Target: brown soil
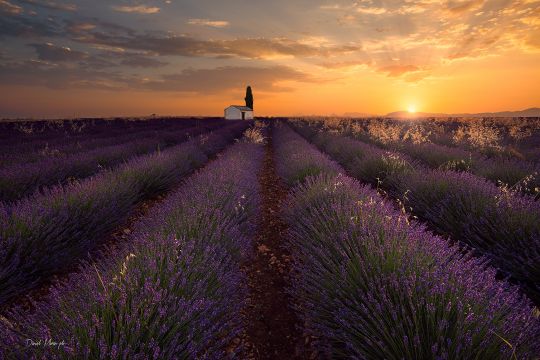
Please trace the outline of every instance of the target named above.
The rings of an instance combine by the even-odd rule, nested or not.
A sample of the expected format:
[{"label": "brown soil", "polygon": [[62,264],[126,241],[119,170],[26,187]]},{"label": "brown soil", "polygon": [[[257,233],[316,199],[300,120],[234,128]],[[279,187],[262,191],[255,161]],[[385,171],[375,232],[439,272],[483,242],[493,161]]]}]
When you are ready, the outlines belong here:
[{"label": "brown soil", "polygon": [[283,245],[283,241],[287,227],[280,215],[281,204],[286,197],[287,193],[275,171],[274,156],[271,137],[266,145],[263,167],[258,177],[262,195],[261,216],[258,222],[258,231],[254,244],[254,259],[243,268],[248,277],[249,297],[246,301],[247,305],[244,311],[245,329],[241,339],[236,339],[232,348],[240,349],[240,357],[246,359],[305,359],[304,341],[298,319],[294,311],[291,307],[292,300],[286,292],[290,271],[291,257]]}]

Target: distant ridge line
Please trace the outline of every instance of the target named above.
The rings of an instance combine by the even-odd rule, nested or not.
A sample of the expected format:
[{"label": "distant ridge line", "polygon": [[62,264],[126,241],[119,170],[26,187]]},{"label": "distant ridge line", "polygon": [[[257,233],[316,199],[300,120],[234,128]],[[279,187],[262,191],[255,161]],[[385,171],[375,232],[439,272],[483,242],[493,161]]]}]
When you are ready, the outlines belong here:
[{"label": "distant ridge line", "polygon": [[540,117],[540,108],[535,107],[519,111],[508,111],[494,112],[472,113],[445,114],[443,113],[424,113],[420,112],[414,113],[410,113],[406,111],[400,111],[388,113],[385,117],[408,117],[406,118],[415,117]]}]

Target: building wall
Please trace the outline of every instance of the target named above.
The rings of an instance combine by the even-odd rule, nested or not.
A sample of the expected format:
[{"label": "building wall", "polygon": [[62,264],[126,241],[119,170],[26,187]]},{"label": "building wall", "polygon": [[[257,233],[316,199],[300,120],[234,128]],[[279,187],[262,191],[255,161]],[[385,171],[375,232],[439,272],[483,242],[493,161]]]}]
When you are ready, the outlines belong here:
[{"label": "building wall", "polygon": [[242,119],[241,115],[241,111],[239,109],[232,107],[230,107],[225,109],[225,119],[228,120],[240,120]]},{"label": "building wall", "polygon": [[[242,111],[234,107],[230,107],[225,109],[224,114],[226,120],[241,120],[242,118]],[[253,111],[244,111],[245,115],[245,120],[251,120],[254,118]]]}]

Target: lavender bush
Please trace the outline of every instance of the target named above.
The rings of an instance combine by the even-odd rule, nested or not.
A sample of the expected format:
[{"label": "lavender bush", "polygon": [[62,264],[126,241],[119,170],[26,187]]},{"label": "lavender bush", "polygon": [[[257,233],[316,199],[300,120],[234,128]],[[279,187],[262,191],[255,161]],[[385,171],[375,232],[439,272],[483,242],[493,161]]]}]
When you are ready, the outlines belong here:
[{"label": "lavender bush", "polygon": [[437,168],[461,171],[469,171],[476,168],[477,164],[484,158],[475,155],[471,152],[463,149],[431,143],[414,144],[406,142],[402,142],[393,147],[397,150],[406,154],[411,157],[420,161],[431,168]]},{"label": "lavender bush", "polygon": [[[534,315],[530,302],[505,281],[496,281],[494,270],[486,265],[486,259],[473,257],[428,232],[419,224],[404,217],[388,203],[381,200],[375,191],[343,175],[335,175],[334,164],[321,156],[321,167],[330,169],[329,173],[321,172],[317,177],[309,177],[292,189],[285,216],[289,225],[289,239],[295,261],[295,274],[291,291],[297,300],[306,322],[315,336],[321,337],[319,344],[324,357],[341,358],[364,358],[481,359],[533,358],[540,350],[537,340],[540,333],[539,321]],[[302,173],[302,161],[289,162],[290,157],[309,159],[305,165],[309,167],[310,159],[315,156],[313,147],[296,139],[296,147],[289,146],[287,138],[295,138],[290,134],[275,139],[278,168],[283,168],[281,175]]]},{"label": "lavender bush", "polygon": [[[458,147],[452,147],[428,142],[416,144],[405,140],[383,145],[377,143],[385,149],[400,152],[418,161],[431,168],[437,168],[443,170],[465,171],[473,173],[486,178],[498,185],[509,187],[518,191],[539,196],[540,190],[540,169],[537,164],[527,161],[515,158],[510,158],[500,157],[490,158],[480,153]],[[365,136],[359,139],[365,141]]]},{"label": "lavender bush", "polygon": [[440,233],[451,235],[453,239],[458,239],[489,259],[506,276],[510,276],[521,284],[524,289],[535,302],[540,302],[540,204],[518,194],[501,192],[494,184],[470,174],[448,171],[426,170],[398,176],[391,180],[392,193],[398,197],[422,219],[426,221]]},{"label": "lavender bush", "polygon": [[421,162],[429,167],[444,170],[466,171],[486,178],[496,184],[512,188],[518,192],[522,192],[537,195],[540,193],[540,168],[536,165],[527,161],[509,158],[493,159],[495,158],[488,158],[460,148],[455,148],[431,143],[415,144],[402,142],[391,147]]},{"label": "lavender bush", "polygon": [[63,269],[95,247],[103,236],[123,221],[140,201],[153,195],[163,192],[179,182],[181,178],[205,162],[208,155],[214,154],[220,150],[245,128],[247,124],[238,123],[159,153],[155,153],[136,158],[115,170],[63,188],[59,187],[50,189],[43,194],[25,199],[11,206],[0,205],[0,304],[34,286],[44,277]]},{"label": "lavender bush", "polygon": [[[250,253],[249,238],[254,227],[249,221],[258,210],[259,192],[254,185],[263,154],[263,146],[243,142],[235,145],[216,161],[190,178],[182,188],[173,194],[155,211],[136,225],[133,242],[120,252],[126,256],[116,256],[98,265],[89,264],[64,284],[55,288],[47,300],[36,304],[36,310],[31,316],[20,309],[13,310],[5,321],[0,323],[0,330],[6,351],[14,357],[28,358],[133,359],[163,359],[224,358],[225,348],[240,331],[240,311],[245,295],[245,281],[240,270],[240,262]],[[50,338],[65,339],[67,345],[62,347],[28,348],[25,343],[26,338],[35,339]]]},{"label": "lavender bush", "polygon": [[276,155],[279,159],[285,154],[289,154],[288,163],[277,163],[277,173],[286,181],[288,185],[293,185],[304,180],[306,177],[316,175],[322,173],[327,173],[338,174],[340,170],[339,165],[329,159],[329,158],[313,148],[313,151],[301,154],[294,152],[295,147],[304,146],[305,141],[286,126],[278,123],[273,129],[274,137],[278,138],[281,144],[279,147],[276,147]]}]

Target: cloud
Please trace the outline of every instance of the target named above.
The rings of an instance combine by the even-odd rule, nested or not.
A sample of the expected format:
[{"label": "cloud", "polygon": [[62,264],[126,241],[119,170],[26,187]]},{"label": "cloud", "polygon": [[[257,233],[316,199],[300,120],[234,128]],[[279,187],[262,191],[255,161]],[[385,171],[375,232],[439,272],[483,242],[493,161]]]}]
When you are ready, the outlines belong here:
[{"label": "cloud", "polygon": [[385,73],[389,76],[392,77],[398,77],[402,75],[407,73],[419,71],[420,69],[418,66],[414,65],[388,65],[390,66],[386,66],[380,67],[379,66],[378,71]]},{"label": "cloud", "polygon": [[124,59],[121,61],[121,65],[132,66],[130,67],[149,68],[156,68],[166,66],[168,63],[160,61],[152,57],[143,56],[138,54],[128,54],[124,53],[120,56]]},{"label": "cloud", "polygon": [[67,11],[72,12],[77,10],[77,6],[74,4],[59,3],[54,1],[48,0],[20,0],[18,1],[39,7],[55,10]]},{"label": "cloud", "polygon": [[137,5],[133,6],[114,6],[112,7],[115,11],[129,13],[150,14],[154,14],[159,13],[161,9],[158,7],[151,7],[143,5]]},{"label": "cloud", "polygon": [[90,31],[78,37],[76,41],[99,45],[104,45],[127,49],[149,52],[159,55],[172,55],[192,57],[242,57],[255,59],[274,58],[280,56],[305,57],[314,57],[319,56],[328,57],[353,52],[360,48],[355,45],[318,45],[308,44],[301,41],[285,38],[240,38],[225,40],[207,40],[185,35],[177,35],[149,33],[124,33],[120,31],[115,34],[108,31]]},{"label": "cloud", "polygon": [[484,2],[484,0],[450,0],[452,1],[448,1],[446,5],[448,10],[452,13],[456,14],[460,14],[466,12],[478,9]]},{"label": "cloud", "polygon": [[97,25],[91,22],[68,22],[66,28],[66,30],[70,33],[81,33],[87,31],[94,30],[97,26]]},{"label": "cloud", "polygon": [[36,51],[40,60],[54,62],[73,62],[83,60],[89,57],[88,53],[72,50],[68,47],[57,46],[51,43],[47,43],[45,44],[29,44],[29,46],[34,48]]},{"label": "cloud", "polygon": [[84,68],[74,68],[64,64],[52,64],[40,61],[26,61],[22,62],[14,62],[0,63],[0,77],[5,85],[10,84],[40,86],[57,89],[71,89],[84,88],[108,90],[132,90],[173,92],[199,94],[213,94],[223,92],[243,86],[248,83],[260,90],[266,92],[281,92],[291,90],[290,88],[283,85],[283,83],[292,81],[299,82],[316,82],[321,81],[307,74],[287,66],[254,67],[246,66],[236,66],[220,67],[212,69],[186,69],[178,73],[159,75],[153,79],[126,74],[116,71],[107,71]]},{"label": "cloud", "polygon": [[161,79],[154,81],[147,81],[140,85],[146,89],[166,91],[202,93],[217,93],[240,87],[243,87],[247,82],[261,91],[286,91],[291,89],[278,84],[287,81],[312,82],[317,80],[304,73],[287,66],[255,67],[228,66],[211,69],[187,69],[178,74],[171,74],[162,76]]},{"label": "cloud", "polygon": [[[422,0],[388,1],[365,0],[352,2],[347,5],[338,3],[319,6],[320,10],[335,18],[336,23],[358,35],[357,40],[375,64],[387,64],[389,59],[395,58],[420,67],[433,69],[448,64],[448,60],[477,58],[489,56],[497,56],[506,52],[535,52],[535,46],[538,42],[535,35],[540,28],[540,22],[537,15],[540,10],[539,0],[496,1],[476,0]],[[386,70],[389,75],[399,72],[399,68]],[[417,78],[418,73],[408,78]]]},{"label": "cloud", "polygon": [[227,21],[223,21],[204,19],[189,19],[187,23],[191,25],[204,26],[214,27],[217,28],[221,28],[229,26],[231,24]]},{"label": "cloud", "polygon": [[128,27],[106,21],[96,18],[89,18],[79,19],[64,19],[65,30],[69,36],[72,36],[74,41],[85,42],[82,40],[91,37],[92,31],[102,33],[106,33],[110,36],[136,36],[136,31]]},{"label": "cloud", "polygon": [[114,51],[114,49],[107,48],[98,53],[93,55],[89,53],[75,50],[65,46],[58,46],[52,43],[49,42],[45,43],[32,43],[27,45],[35,49],[39,60],[49,64],[66,63],[77,63],[81,68],[90,69],[102,69],[120,66],[126,66],[138,68],[156,68],[166,66],[168,63],[159,60],[154,57],[141,54],[122,51]]},{"label": "cloud", "polygon": [[451,48],[447,58],[451,60],[465,58],[476,57],[481,56],[488,53],[488,50],[493,48],[493,46],[497,43],[501,36],[501,34],[492,34],[481,36],[472,33],[472,34],[465,36],[459,41],[456,44],[453,48]]},{"label": "cloud", "polygon": [[59,23],[53,17],[45,21],[35,17],[30,18],[22,17],[2,16],[0,20],[0,36],[29,37],[53,37],[58,36],[70,41],[97,46],[139,51],[154,55],[169,56],[228,58],[238,57],[253,59],[273,59],[281,57],[309,58],[314,57],[334,57],[352,53],[360,49],[359,45],[351,44],[334,44],[323,37],[310,37],[296,40],[284,37],[274,38],[257,37],[259,38],[203,39],[185,35],[176,35],[164,32],[138,32],[130,28],[92,18],[68,20]]},{"label": "cloud", "polygon": [[39,86],[55,89],[67,89],[88,88],[97,89],[116,90],[124,88],[128,85],[129,79],[116,72],[107,72],[96,70],[81,68],[77,68],[60,64],[61,65],[50,64],[39,61],[30,60],[18,63],[16,62],[0,63],[0,78],[2,78],[2,83],[7,85],[11,84],[16,85]]},{"label": "cloud", "polygon": [[428,5],[421,3],[417,4],[408,4],[404,5],[396,11],[400,14],[417,14],[424,13],[428,9]]},{"label": "cloud", "polygon": [[319,6],[320,9],[325,10],[336,10],[349,9],[352,7],[348,6],[344,6],[340,4],[326,4],[328,5],[323,5]]},{"label": "cloud", "polygon": [[0,0],[0,11],[3,12],[11,14],[20,14],[23,12],[23,8],[17,5],[15,5],[6,0]]},{"label": "cloud", "polygon": [[[225,64],[244,64],[246,59],[280,63],[291,58],[322,68],[331,69],[332,74],[352,72],[361,67],[367,67],[391,77],[414,80],[422,78],[426,68],[431,72],[457,59],[463,61],[476,57],[494,56],[515,51],[522,52],[538,52],[540,23],[536,14],[540,9],[540,2],[529,0],[506,1],[464,0],[428,0],[382,1],[378,0],[340,1],[313,4],[306,14],[316,12],[317,26],[300,21],[275,34],[263,26],[244,36],[232,37],[231,31],[220,32],[213,38],[150,29],[162,28],[168,30],[171,26],[165,23],[158,26],[129,17],[125,21],[132,21],[131,27],[75,13],[55,15],[50,11],[41,10],[34,16],[29,11],[37,6],[55,10],[70,10],[69,0],[0,0],[0,38],[12,37],[21,42],[22,38],[29,39],[37,54],[37,59],[90,70],[129,67],[139,78],[147,76],[144,69],[165,67],[172,56],[206,58],[204,63]],[[179,31],[183,29],[198,30],[187,25],[223,28],[231,25],[222,18],[194,17],[172,26]],[[127,6],[116,6],[117,10],[146,14],[159,12],[159,7],[135,1],[119,3]],[[73,44],[82,54],[72,53],[60,46],[52,47],[46,44]],[[167,82],[158,76],[149,82]],[[189,64],[199,60],[175,59]],[[158,14],[151,19],[161,20]],[[148,71],[155,77],[156,70]],[[113,49],[117,56],[111,55]]]},{"label": "cloud", "polygon": [[363,67],[371,65],[371,61],[369,60],[350,60],[350,61],[328,62],[324,62],[318,65],[320,66],[329,69],[352,69],[360,67]]},{"label": "cloud", "polygon": [[8,14],[0,16],[0,39],[7,36],[16,37],[23,37],[27,38],[38,37],[54,37],[63,34],[62,26],[53,19],[45,22],[35,18],[28,18],[21,16]]},{"label": "cloud", "polygon": [[378,15],[383,14],[387,12],[387,9],[378,7],[359,7],[355,10],[359,13],[363,14]]},{"label": "cloud", "polygon": [[249,58],[265,58],[282,55],[282,56],[303,57],[324,57],[335,56],[359,50],[359,46],[353,45],[311,45],[301,41],[285,38],[238,38],[240,39],[217,41],[210,44],[218,47],[221,52],[232,55],[236,55]]}]

